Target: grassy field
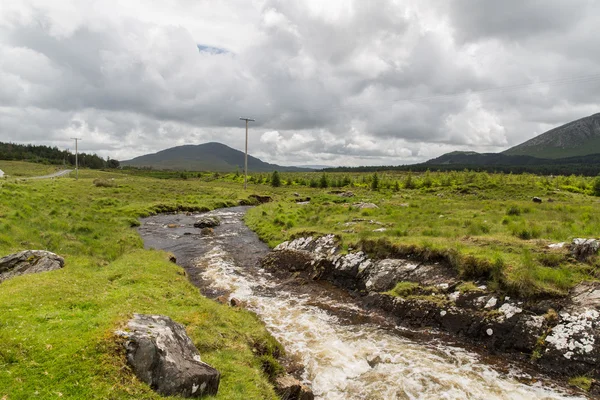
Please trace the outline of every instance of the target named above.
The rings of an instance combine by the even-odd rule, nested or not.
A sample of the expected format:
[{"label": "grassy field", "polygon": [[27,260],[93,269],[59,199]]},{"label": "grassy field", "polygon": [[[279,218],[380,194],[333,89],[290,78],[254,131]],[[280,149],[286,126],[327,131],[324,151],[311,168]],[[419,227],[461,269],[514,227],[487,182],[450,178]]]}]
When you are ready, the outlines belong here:
[{"label": "grassy field", "polygon": [[[255,399],[276,398],[262,367],[273,362],[272,354],[281,351],[254,315],[207,300],[187,281],[182,269],[168,262],[166,253],[142,249],[142,241],[134,229],[139,217],[166,211],[206,210],[236,205],[253,193],[272,196],[275,201],[249,210],[246,221],[270,246],[309,233],[334,233],[340,236],[345,250],[358,247],[379,256],[415,253],[425,259],[442,259],[454,266],[466,282],[487,276],[495,289],[527,296],[563,294],[577,282],[598,277],[598,259],[581,264],[569,257],[567,249],[549,250],[548,243],[568,241],[575,237],[597,237],[600,227],[599,198],[592,196],[593,179],[577,177],[544,177],[478,173],[379,174],[376,179],[373,174],[281,174],[281,187],[271,187],[269,174],[252,175],[248,191],[243,191],[241,174],[120,171],[107,172],[82,170],[78,182],[71,177],[40,181],[0,180],[0,253],[4,255],[26,249],[46,249],[64,256],[67,264],[63,270],[9,279],[0,286],[0,399],[60,398],[143,399],[159,398],[147,386],[137,381],[125,364],[122,349],[114,342],[113,331],[122,327],[134,312],[165,314],[184,324],[205,360],[223,372],[219,399]],[[10,162],[0,166],[8,175],[48,173],[44,166]],[[361,202],[375,203],[379,208],[359,208]],[[339,192],[351,190],[355,197],[339,197]],[[311,197],[309,204],[296,204],[296,200]],[[532,196],[541,196],[543,204],[532,203]],[[256,348],[268,349],[266,354],[256,354]]]},{"label": "grassy field", "polygon": [[[239,191],[240,186],[222,182],[217,184],[189,180],[165,181],[99,172],[81,171],[80,179],[64,178],[40,181],[0,181],[0,254],[5,255],[25,249],[45,249],[65,256],[66,266],[62,270],[13,278],[0,285],[0,398],[8,400],[40,398],[107,399],[159,399],[147,386],[139,382],[125,365],[123,351],[115,342],[113,331],[123,326],[133,313],[164,314],[185,325],[204,360],[221,371],[222,377],[218,399],[261,399],[276,398],[262,366],[273,362],[272,354],[279,351],[279,347],[252,313],[218,304],[203,297],[188,281],[182,269],[169,262],[166,253],[142,249],[142,240],[132,228],[138,224],[137,218],[161,211],[209,209],[234,205],[247,195]],[[257,354],[256,349],[267,349],[265,354]],[[15,173],[8,167],[4,168],[8,174]]]},{"label": "grassy field", "polygon": [[[276,189],[282,201],[267,204],[249,211],[246,221],[271,247],[287,239],[310,233],[334,233],[339,235],[345,248],[361,248],[378,256],[417,254],[423,259],[441,259],[453,265],[465,280],[488,278],[494,289],[525,296],[563,295],[580,280],[598,278],[598,259],[581,264],[570,257],[566,248],[553,250],[547,248],[548,244],[569,241],[576,237],[599,237],[600,216],[597,212],[600,198],[591,195],[594,179],[578,177],[545,177],[467,172],[413,174],[378,174],[377,191],[373,189],[374,176],[365,174],[351,176],[330,174],[324,177],[327,182],[349,181],[353,183],[340,189],[353,191],[356,197],[348,198],[338,196],[339,187],[317,188],[296,183],[321,180],[319,175],[311,177],[282,175],[282,186]],[[356,204],[363,202],[374,203],[378,208],[362,209]],[[310,204],[296,204],[295,199],[311,197]],[[542,198],[542,204],[531,202],[534,195]]]},{"label": "grassy field", "polygon": [[32,163],[20,161],[10,161],[0,160],[0,170],[4,171],[7,176],[7,179],[14,178],[19,178],[48,175],[63,169],[68,169],[61,166]]}]

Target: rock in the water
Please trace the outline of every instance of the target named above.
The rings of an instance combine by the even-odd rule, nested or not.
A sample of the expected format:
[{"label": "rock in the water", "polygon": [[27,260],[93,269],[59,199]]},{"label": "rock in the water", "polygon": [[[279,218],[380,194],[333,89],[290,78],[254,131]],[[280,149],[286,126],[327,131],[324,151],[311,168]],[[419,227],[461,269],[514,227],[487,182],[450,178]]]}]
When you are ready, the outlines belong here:
[{"label": "rock in the water", "polygon": [[214,234],[214,232],[213,228],[210,228],[206,227],[201,229],[201,234],[205,236],[209,236]]},{"label": "rock in the water", "polygon": [[51,252],[40,250],[27,250],[21,252],[6,256],[0,259],[0,282],[15,276],[34,273],[50,271],[62,268],[64,265],[64,259],[61,257]]},{"label": "rock in the water", "polygon": [[592,256],[598,253],[598,251],[600,248],[600,241],[593,239],[589,239],[575,238],[570,247],[571,254],[580,261],[585,261]]},{"label": "rock in the water", "polygon": [[127,361],[138,378],[149,385],[161,395],[191,397],[199,397],[205,395],[215,395],[218,390],[220,379],[220,374],[216,369],[201,361],[200,354],[186,333],[184,327],[165,316],[134,314],[134,318],[130,320],[127,326],[128,331],[118,331],[116,334],[127,339],[125,343]]},{"label": "rock in the water", "polygon": [[194,227],[199,228],[212,228],[220,225],[220,220],[218,217],[214,216],[203,216],[194,223]]},{"label": "rock in the water", "polygon": [[314,395],[311,389],[301,384],[301,382],[289,375],[285,375],[276,379],[275,383],[276,391],[282,399],[291,400],[314,400]]}]

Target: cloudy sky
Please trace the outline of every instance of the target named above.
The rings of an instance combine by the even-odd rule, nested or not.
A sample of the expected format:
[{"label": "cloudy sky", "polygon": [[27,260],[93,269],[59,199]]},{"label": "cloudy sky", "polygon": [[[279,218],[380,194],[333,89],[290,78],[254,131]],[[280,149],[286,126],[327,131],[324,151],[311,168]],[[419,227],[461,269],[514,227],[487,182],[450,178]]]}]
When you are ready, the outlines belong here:
[{"label": "cloudy sky", "polygon": [[257,119],[251,128],[249,152],[265,161],[288,165],[393,165],[420,162],[452,150],[501,151],[551,128],[600,111],[600,53],[598,49],[600,2],[592,0],[379,0],[254,0],[120,0],[0,0],[0,141],[43,144],[73,149],[72,137],[81,137],[80,150],[123,160],[178,145],[218,141],[238,149],[244,149],[243,115]]}]

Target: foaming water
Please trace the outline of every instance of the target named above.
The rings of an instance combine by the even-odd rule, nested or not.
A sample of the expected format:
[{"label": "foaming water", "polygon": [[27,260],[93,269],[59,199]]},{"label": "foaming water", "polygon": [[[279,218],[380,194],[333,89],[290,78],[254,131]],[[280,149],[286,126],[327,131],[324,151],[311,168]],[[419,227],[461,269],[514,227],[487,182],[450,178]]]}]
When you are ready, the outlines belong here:
[{"label": "foaming water", "polygon": [[238,236],[246,238],[251,234],[243,225],[230,229],[243,215],[243,211],[226,213],[213,213],[225,220],[223,232],[215,230],[215,237],[203,241],[201,254],[196,254],[190,261],[199,277],[213,293],[226,293],[242,301],[246,307],[259,315],[269,330],[284,346],[288,354],[301,361],[305,368],[302,378],[311,385],[317,399],[526,399],[557,399],[572,398],[555,388],[520,383],[513,375],[500,373],[480,361],[478,355],[459,348],[438,343],[425,344],[413,341],[370,323],[352,323],[327,307],[332,305],[347,312],[361,312],[351,301],[345,302],[327,290],[308,290],[281,282],[255,266],[241,265],[239,250],[228,242]]}]

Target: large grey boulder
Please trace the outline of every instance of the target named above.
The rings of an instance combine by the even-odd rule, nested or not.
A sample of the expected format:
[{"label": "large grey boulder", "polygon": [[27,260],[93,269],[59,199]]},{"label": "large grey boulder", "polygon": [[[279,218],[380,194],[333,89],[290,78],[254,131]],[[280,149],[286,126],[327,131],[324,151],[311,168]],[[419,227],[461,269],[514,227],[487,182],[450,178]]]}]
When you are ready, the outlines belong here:
[{"label": "large grey boulder", "polygon": [[129,321],[126,331],[116,331],[117,335],[126,339],[125,345],[127,361],[138,378],[160,394],[168,396],[199,397],[205,395],[215,395],[218,390],[220,379],[220,373],[209,365],[201,361],[200,354],[187,334],[183,326],[173,321],[168,316],[134,314],[134,318]]},{"label": "large grey boulder", "polygon": [[585,261],[592,256],[598,253],[598,251],[600,248],[600,241],[593,239],[589,239],[575,238],[572,242],[570,249],[571,253],[574,257],[580,261]]},{"label": "large grey boulder", "polygon": [[220,220],[218,217],[214,216],[204,216],[200,218],[194,223],[194,227],[199,228],[213,228],[220,225]]},{"label": "large grey boulder", "polygon": [[42,250],[28,250],[6,256],[0,259],[0,282],[15,276],[34,273],[45,272],[59,269],[64,266],[64,259],[54,253]]}]

